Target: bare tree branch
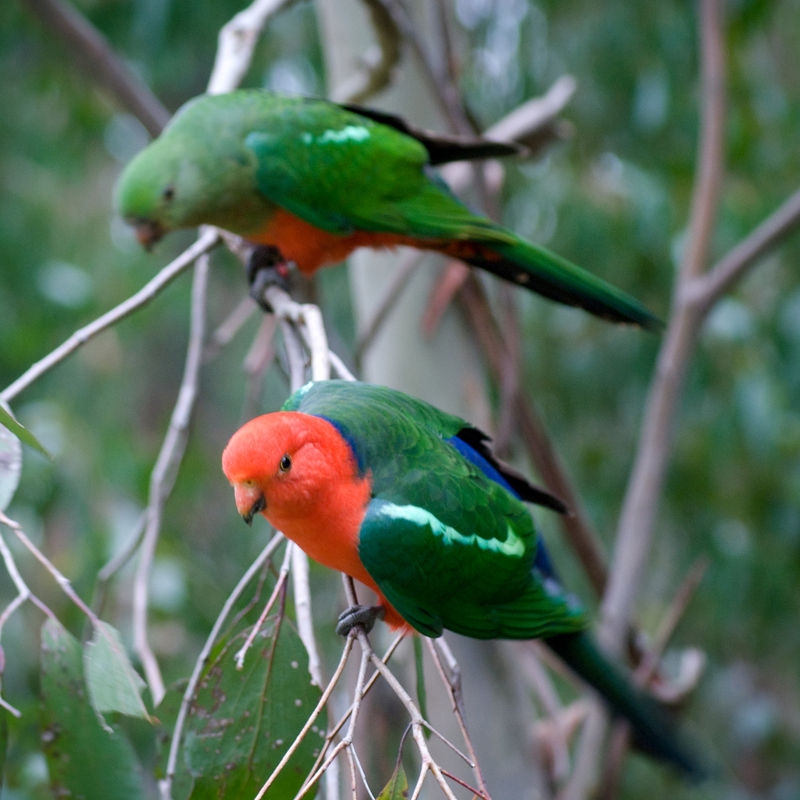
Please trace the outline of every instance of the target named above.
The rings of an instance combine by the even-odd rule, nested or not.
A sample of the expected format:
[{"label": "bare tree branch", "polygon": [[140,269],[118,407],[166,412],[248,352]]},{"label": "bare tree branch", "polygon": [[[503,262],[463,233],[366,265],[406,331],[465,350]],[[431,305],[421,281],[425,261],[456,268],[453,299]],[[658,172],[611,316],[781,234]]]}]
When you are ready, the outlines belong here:
[{"label": "bare tree branch", "polygon": [[253,52],[264,27],[270,18],[297,0],[256,0],[251,5],[234,16],[220,31],[218,38],[218,47],[214,65],[207,89],[207,94],[220,94],[228,92],[238,87],[250,66]]},{"label": "bare tree branch", "polygon": [[107,312],[93,322],[72,334],[64,343],[31,367],[27,371],[0,394],[0,400],[8,402],[43,375],[97,335],[148,303],[155,297],[170,283],[193,264],[198,257],[218,244],[219,237],[216,229],[208,228],[194,244],[164,268],[138,292],[113,309]]},{"label": "bare tree branch", "polygon": [[92,79],[105,88],[142,123],[153,137],[157,136],[170,118],[170,113],[143,82],[130,70],[111,48],[104,36],[74,8],[61,0],[22,0],[32,12],[68,46],[71,56]]},{"label": "bare tree branch", "polygon": [[[547,432],[532,403],[519,391],[517,397],[518,410],[517,419],[523,439],[533,462],[548,489],[562,499],[569,509],[569,514],[561,517],[560,522],[569,541],[578,556],[598,595],[602,594],[605,585],[607,570],[600,540],[593,530],[575,489]],[[470,276],[461,292],[465,310],[483,351],[487,366],[497,380],[501,380],[500,367],[504,362],[505,347],[502,333],[493,316],[482,288],[474,276]]]},{"label": "bare tree branch", "polygon": [[671,445],[673,425],[687,367],[701,322],[699,315],[680,301],[684,283],[697,275],[706,261],[715,208],[718,201],[721,164],[708,164],[709,160],[721,162],[723,155],[724,99],[724,70],[719,0],[703,0],[700,5],[700,21],[702,60],[702,134],[698,186],[693,199],[690,243],[680,270],[675,295],[675,306],[659,356],[655,375],[648,398],[642,431],[628,489],[623,503],[608,586],[602,605],[604,643],[611,652],[620,653],[630,616],[643,576]]},{"label": "bare tree branch", "polygon": [[733,288],[767,251],[779,244],[786,236],[795,230],[800,222],[800,190],[792,195],[775,211],[727,254],[706,274],[697,278],[686,287],[685,300],[688,304],[695,303],[699,306],[698,313],[705,316],[716,301]]},{"label": "bare tree branch", "polygon": [[381,0],[364,0],[378,41],[362,55],[358,71],[343,83],[335,88],[331,94],[331,99],[337,102],[361,103],[390,84],[401,55],[401,36],[394,19]]},{"label": "bare tree branch", "polygon": [[209,257],[205,254],[196,261],[192,293],[192,303],[189,341],[183,378],[165,439],[151,475],[146,527],[141,545],[138,565],[133,585],[133,629],[134,647],[141,660],[154,703],[157,708],[164,694],[165,689],[156,658],[149,646],[147,634],[147,614],[150,572],[160,531],[162,512],[173,482],[171,478],[179,468],[188,437],[188,428],[197,394],[204,339]]}]

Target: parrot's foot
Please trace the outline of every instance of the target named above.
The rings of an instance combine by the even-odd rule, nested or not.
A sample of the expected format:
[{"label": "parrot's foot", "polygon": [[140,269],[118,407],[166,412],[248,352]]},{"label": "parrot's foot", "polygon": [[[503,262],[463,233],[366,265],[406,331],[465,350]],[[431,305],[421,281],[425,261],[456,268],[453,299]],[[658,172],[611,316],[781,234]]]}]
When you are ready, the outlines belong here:
[{"label": "parrot's foot", "polygon": [[370,606],[355,605],[347,609],[339,615],[336,633],[346,637],[349,634],[350,630],[359,625],[363,627],[365,633],[369,633],[377,620],[383,620],[385,613],[385,609],[382,605]]},{"label": "parrot's foot", "polygon": [[276,285],[285,291],[289,290],[290,274],[289,266],[277,247],[263,245],[258,245],[251,251],[246,268],[247,277],[250,285],[250,295],[268,312],[272,311],[264,297],[264,292],[269,286]]}]

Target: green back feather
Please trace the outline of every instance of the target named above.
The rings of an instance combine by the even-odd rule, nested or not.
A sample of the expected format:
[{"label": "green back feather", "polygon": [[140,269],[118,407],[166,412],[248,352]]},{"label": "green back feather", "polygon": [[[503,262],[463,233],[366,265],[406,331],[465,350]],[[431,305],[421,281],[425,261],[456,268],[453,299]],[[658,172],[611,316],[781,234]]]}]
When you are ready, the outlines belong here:
[{"label": "green back feather", "polygon": [[531,638],[578,630],[586,626],[585,616],[572,597],[534,571],[538,533],[525,505],[471,463],[445,441],[469,425],[465,421],[405,395],[382,387],[345,381],[326,381],[306,386],[287,401],[283,408],[323,417],[334,424],[351,446],[361,472],[372,480],[372,500],[360,530],[359,553],[362,563],[398,612],[421,633],[437,637],[444,628],[478,638]]}]

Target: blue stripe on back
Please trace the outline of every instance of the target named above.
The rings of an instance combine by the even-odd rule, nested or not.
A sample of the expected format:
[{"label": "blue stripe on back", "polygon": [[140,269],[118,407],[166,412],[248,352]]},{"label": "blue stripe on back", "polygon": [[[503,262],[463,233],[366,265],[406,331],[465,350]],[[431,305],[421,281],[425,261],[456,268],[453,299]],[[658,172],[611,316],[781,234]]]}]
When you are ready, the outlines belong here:
[{"label": "blue stripe on back", "polygon": [[[488,478],[501,486],[516,498],[521,500],[520,496],[515,492],[507,481],[502,475],[486,458],[457,436],[443,440],[452,446],[467,460],[482,471]],[[540,570],[543,575],[550,577],[557,581],[558,579],[541,535],[537,533],[537,541],[536,554],[533,567]]]},{"label": "blue stripe on back", "polygon": [[518,499],[522,498],[514,491],[510,485],[497,469],[493,466],[479,453],[457,436],[443,440],[452,446],[465,458],[471,463],[477,467],[490,479],[497,483]]},{"label": "blue stripe on back", "polygon": [[363,462],[363,455],[356,446],[356,441],[337,421],[321,414],[314,414],[310,416],[315,416],[324,420],[335,427],[347,444],[356,462],[359,477],[363,477],[366,472],[366,468]]}]

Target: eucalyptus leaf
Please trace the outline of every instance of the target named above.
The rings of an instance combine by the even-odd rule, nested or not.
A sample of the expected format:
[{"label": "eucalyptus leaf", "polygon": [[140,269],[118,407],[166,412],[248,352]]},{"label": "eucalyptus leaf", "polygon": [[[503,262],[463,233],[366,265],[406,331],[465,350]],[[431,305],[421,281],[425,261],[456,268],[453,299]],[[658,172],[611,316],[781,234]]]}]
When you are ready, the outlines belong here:
[{"label": "eucalyptus leaf", "polygon": [[118,632],[109,624],[101,622],[96,629],[92,639],[86,646],[84,652],[84,666],[91,704],[98,714],[117,712],[130,716],[150,719],[140,693],[146,684],[132,666]]},{"label": "eucalyptus leaf", "polygon": [[[0,424],[0,511],[5,510],[13,498],[19,482],[22,465],[22,450],[19,439],[6,427]],[[5,411],[0,404],[0,415]]]},{"label": "eucalyptus leaf", "polygon": [[[248,653],[241,671],[236,669],[234,656],[246,637],[246,630],[224,641],[213,658],[200,682],[191,710],[183,743],[182,760],[173,788],[173,800],[216,800],[221,797],[251,797],[256,794],[295,739],[319,700],[320,690],[312,685],[308,670],[308,657],[296,631],[286,619],[278,626],[274,618],[266,623]],[[326,734],[315,727],[311,730],[269,790],[269,800],[292,800],[313,764]]]},{"label": "eucalyptus leaf", "polygon": [[49,770],[51,786],[54,796],[80,798],[84,800],[142,800],[144,793],[140,767],[130,743],[119,729],[104,729],[86,698],[81,644],[54,619],[47,619],[41,630],[41,737]]},{"label": "eucalyptus leaf", "polygon": [[31,433],[15,419],[5,404],[0,403],[0,431],[4,427],[20,440],[37,450],[50,459],[51,457],[49,453],[32,433]]},{"label": "eucalyptus leaf", "polygon": [[389,782],[377,798],[377,800],[405,800],[408,796],[408,780],[401,762],[399,761]]}]

